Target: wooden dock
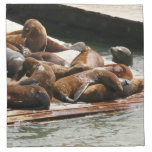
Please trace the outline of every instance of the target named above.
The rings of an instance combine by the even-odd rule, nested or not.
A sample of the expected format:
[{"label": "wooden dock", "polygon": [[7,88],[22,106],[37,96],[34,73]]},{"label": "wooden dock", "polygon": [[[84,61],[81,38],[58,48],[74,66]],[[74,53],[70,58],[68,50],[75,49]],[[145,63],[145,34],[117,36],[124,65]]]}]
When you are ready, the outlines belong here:
[{"label": "wooden dock", "polygon": [[37,122],[43,122],[59,120],[66,119],[74,118],[78,117],[82,117],[90,115],[95,116],[100,113],[104,115],[103,116],[126,112],[143,105],[144,97],[144,92],[140,92],[142,93],[137,93],[126,98],[117,99],[110,101],[90,103],[79,103],[75,104],[61,103],[52,103],[50,107],[50,110],[9,110],[8,108],[7,115],[7,125],[10,126],[15,126],[16,124],[23,125],[28,123],[28,122],[32,123]]}]

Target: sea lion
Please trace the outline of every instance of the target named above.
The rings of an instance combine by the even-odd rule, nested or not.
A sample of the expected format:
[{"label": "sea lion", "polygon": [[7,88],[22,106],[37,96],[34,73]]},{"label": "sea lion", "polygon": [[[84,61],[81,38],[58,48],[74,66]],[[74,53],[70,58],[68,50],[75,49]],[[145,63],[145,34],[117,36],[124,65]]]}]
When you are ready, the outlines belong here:
[{"label": "sea lion", "polygon": [[126,66],[122,64],[107,64],[109,65],[105,65],[102,67],[97,67],[94,69],[104,70],[104,69],[111,72],[115,74],[120,78],[128,79],[129,80],[133,79],[133,75],[130,69]]},{"label": "sea lion", "polygon": [[47,93],[44,88],[41,87],[37,85],[31,84],[33,85],[28,85],[8,84],[7,89],[7,104],[8,108],[17,109],[49,109],[50,103],[50,99]]},{"label": "sea lion", "polygon": [[[90,84],[102,83],[108,87],[113,90],[122,91],[122,87],[120,82],[117,76],[111,72],[103,70],[98,70],[92,69],[94,70],[89,70],[75,74],[62,78],[56,81],[54,87],[55,90],[54,95],[57,99],[67,102],[73,103],[77,101],[81,95]],[[75,99],[72,99],[73,98]]]},{"label": "sea lion", "polygon": [[73,66],[77,64],[85,64],[93,68],[102,66],[104,65],[104,61],[102,57],[95,51],[90,48],[91,47],[86,46],[84,50],[71,62],[71,66]]},{"label": "sea lion", "polygon": [[44,51],[46,47],[47,43],[47,36],[46,29],[44,27],[38,20],[34,19],[30,19],[26,21],[23,28],[22,37],[25,38],[26,38],[24,46],[28,48],[33,52],[35,52]]},{"label": "sea lion", "polygon": [[66,76],[67,76],[77,73],[92,69],[92,68],[86,65],[80,64],[74,65],[76,66],[68,67],[64,67],[60,65],[55,64],[51,62],[41,61],[39,61],[40,63],[49,65],[49,67],[50,65],[56,77],[56,81],[57,80]]},{"label": "sea lion", "polygon": [[44,50],[48,52],[57,52],[64,51],[70,49],[72,49],[80,51],[84,49],[85,45],[85,43],[83,42],[78,42],[72,45],[71,44],[69,45],[66,43],[61,44],[57,42],[52,38],[48,36],[45,28],[38,20],[34,19],[28,19],[25,23],[23,29],[24,30],[12,31],[14,32],[9,32],[6,34],[6,38],[7,42],[11,43],[13,45],[17,46],[24,45],[24,47],[26,47],[32,51],[30,52],[37,52],[44,51]]},{"label": "sea lion", "polygon": [[11,43],[13,45],[18,46],[22,45],[28,48],[31,52],[35,52],[44,51],[46,47],[47,41],[47,35],[46,31],[44,27],[38,20],[34,19],[30,19],[25,22],[22,32],[21,30],[12,32],[7,34],[6,38],[7,42]]},{"label": "sea lion", "polygon": [[132,66],[133,64],[133,57],[131,52],[128,48],[120,46],[115,46],[117,47],[112,47],[111,46],[110,51],[113,57],[112,60],[117,63],[124,64],[128,66]]},{"label": "sea lion", "polygon": [[24,60],[25,60],[24,56],[20,53],[12,50],[8,48],[6,48],[7,56],[7,76],[13,78],[16,73],[22,69]]},{"label": "sea lion", "polygon": [[144,79],[140,78],[135,78],[131,80],[120,79],[122,80],[120,81],[122,85],[123,89],[123,91],[121,93],[117,91],[114,91],[106,87],[105,85],[101,84],[97,84],[89,86],[83,93],[80,97],[79,99],[80,101],[89,102],[96,102],[105,100],[109,100],[114,99],[120,97],[125,97],[131,95],[135,93],[140,92],[143,90],[144,84]]},{"label": "sea lion", "polygon": [[70,65],[67,61],[56,55],[50,52],[34,52],[36,53],[32,53],[26,56],[28,57],[32,57],[38,60],[47,61],[48,62],[52,62],[59,65],[67,67],[71,66]]},{"label": "sea lion", "polygon": [[18,76],[16,79],[17,80],[19,80],[22,76],[26,74],[29,78],[20,82],[20,84],[24,85],[30,84],[27,82],[32,81],[36,81],[34,80],[38,81],[40,86],[46,89],[46,90],[50,97],[51,100],[52,96],[54,83],[56,79],[55,75],[51,67],[45,64],[40,64],[40,62],[35,59],[31,57],[27,57],[29,58],[26,58],[23,64],[23,67],[21,71],[19,71]]}]

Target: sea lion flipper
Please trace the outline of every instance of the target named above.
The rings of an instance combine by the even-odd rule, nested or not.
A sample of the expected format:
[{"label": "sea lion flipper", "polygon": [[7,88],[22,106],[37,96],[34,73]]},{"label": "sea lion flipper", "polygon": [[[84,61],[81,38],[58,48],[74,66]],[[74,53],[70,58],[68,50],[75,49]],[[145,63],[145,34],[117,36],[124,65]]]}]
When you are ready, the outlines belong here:
[{"label": "sea lion flipper", "polygon": [[80,88],[78,88],[76,92],[74,94],[74,101],[77,101],[85,90],[87,89],[90,84],[90,82],[86,82],[88,83],[83,83]]}]

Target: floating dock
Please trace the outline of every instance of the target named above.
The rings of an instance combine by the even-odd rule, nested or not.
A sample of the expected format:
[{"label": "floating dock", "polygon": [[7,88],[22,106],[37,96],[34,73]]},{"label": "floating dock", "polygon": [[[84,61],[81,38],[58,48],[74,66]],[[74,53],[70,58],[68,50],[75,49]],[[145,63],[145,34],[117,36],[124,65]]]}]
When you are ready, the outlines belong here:
[{"label": "floating dock", "polygon": [[142,106],[143,106],[144,97],[144,93],[142,91],[141,93],[137,93],[128,97],[122,99],[117,99],[109,101],[96,102],[92,103],[82,103],[72,104],[64,103],[60,104],[56,103],[52,103],[50,107],[50,110],[9,110],[8,108],[7,115],[7,122],[8,126],[13,126],[17,124],[22,125],[26,124],[29,122],[42,122],[59,120],[66,119],[74,118],[78,117],[82,117],[90,115],[91,115],[95,117],[98,113],[103,114],[99,116],[113,115],[111,114],[123,113],[134,109],[135,108]]}]

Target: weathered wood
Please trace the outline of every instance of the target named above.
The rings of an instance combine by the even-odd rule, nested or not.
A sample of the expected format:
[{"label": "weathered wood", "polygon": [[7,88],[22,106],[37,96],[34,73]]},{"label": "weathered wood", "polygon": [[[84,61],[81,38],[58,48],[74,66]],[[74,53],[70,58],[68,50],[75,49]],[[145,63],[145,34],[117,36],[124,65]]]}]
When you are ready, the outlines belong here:
[{"label": "weathered wood", "polygon": [[[90,103],[82,104],[82,106],[77,106],[77,104],[73,104],[72,108],[64,106],[61,108],[57,110],[51,110],[53,109],[47,110],[9,110],[8,113],[7,121],[8,125],[11,125],[21,121],[22,122],[27,122],[46,121],[59,120],[67,118],[78,117],[84,116],[92,114],[105,113],[116,113],[119,111],[125,111],[135,107],[143,105],[144,94],[142,91],[141,93],[137,93],[133,95],[123,99],[117,99],[112,101],[106,102],[102,102]],[[88,108],[87,106],[88,104]]]}]

